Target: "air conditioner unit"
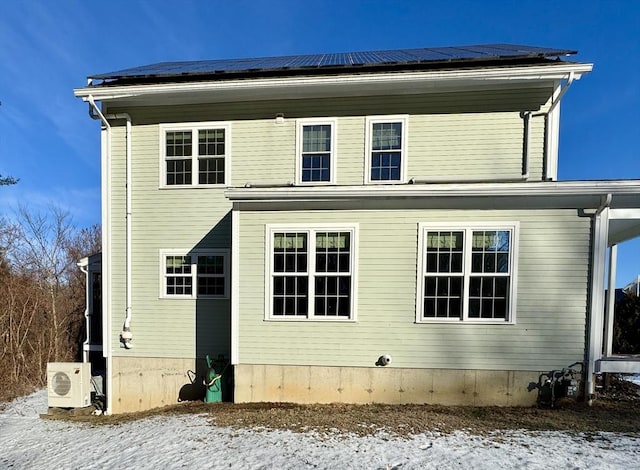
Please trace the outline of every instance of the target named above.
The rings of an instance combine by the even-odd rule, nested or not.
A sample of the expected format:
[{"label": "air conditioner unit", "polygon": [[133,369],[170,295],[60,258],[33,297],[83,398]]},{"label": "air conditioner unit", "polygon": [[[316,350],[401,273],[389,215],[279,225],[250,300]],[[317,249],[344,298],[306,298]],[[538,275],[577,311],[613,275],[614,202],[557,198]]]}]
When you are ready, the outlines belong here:
[{"label": "air conditioner unit", "polygon": [[48,407],[75,408],[87,407],[91,405],[91,363],[68,363],[48,363],[47,368],[48,402]]}]

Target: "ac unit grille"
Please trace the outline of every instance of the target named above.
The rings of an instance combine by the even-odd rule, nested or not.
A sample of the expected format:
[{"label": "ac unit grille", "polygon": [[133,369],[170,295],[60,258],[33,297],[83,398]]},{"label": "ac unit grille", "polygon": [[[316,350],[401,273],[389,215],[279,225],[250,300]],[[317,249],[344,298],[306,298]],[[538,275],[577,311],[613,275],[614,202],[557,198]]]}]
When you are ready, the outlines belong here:
[{"label": "ac unit grille", "polygon": [[88,363],[47,363],[48,401],[49,407],[79,408],[86,407],[91,405],[91,365]]},{"label": "ac unit grille", "polygon": [[55,393],[60,396],[66,396],[71,389],[71,382],[70,377],[66,373],[62,372],[58,372],[53,375],[52,380],[52,388]]}]

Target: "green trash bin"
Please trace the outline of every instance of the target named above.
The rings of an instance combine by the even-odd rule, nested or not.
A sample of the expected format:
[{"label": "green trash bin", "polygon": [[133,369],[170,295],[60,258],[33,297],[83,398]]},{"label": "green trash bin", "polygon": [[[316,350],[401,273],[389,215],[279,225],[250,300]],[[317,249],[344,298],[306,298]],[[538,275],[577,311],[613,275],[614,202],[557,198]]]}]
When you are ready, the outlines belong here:
[{"label": "green trash bin", "polygon": [[216,370],[209,356],[206,356],[207,368],[207,372],[205,376],[204,384],[206,388],[205,403],[216,403],[222,401],[222,374]]}]

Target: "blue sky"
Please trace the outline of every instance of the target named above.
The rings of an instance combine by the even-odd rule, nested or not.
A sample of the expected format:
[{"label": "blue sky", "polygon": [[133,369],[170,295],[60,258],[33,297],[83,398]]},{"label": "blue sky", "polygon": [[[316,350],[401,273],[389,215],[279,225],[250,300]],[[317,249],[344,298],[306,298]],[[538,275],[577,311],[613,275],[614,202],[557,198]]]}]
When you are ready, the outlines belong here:
[{"label": "blue sky", "polygon": [[[82,227],[100,222],[99,123],[88,118],[87,105],[73,96],[72,89],[84,86],[87,75],[164,61],[230,58],[491,43],[512,43],[578,49],[577,61],[595,63],[593,72],[572,85],[562,102],[559,179],[601,179],[640,178],[640,154],[636,138],[640,124],[640,1],[420,1],[261,1],[162,1],[111,0],[106,2],[25,0],[0,2],[0,174],[21,178],[19,185],[0,189],[0,215],[8,213],[21,202],[38,211],[53,203],[71,212],[76,224]],[[640,241],[621,245],[618,284],[626,284],[640,272]]]}]

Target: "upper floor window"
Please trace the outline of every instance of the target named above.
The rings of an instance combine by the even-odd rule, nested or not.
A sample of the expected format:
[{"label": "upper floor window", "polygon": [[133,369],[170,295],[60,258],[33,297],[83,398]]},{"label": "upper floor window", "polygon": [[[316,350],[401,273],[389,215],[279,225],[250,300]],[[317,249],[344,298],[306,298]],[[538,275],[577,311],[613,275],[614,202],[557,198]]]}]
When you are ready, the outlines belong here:
[{"label": "upper floor window", "polygon": [[298,183],[335,183],[335,120],[306,120],[298,122],[297,133],[297,150],[296,179]]},{"label": "upper floor window", "polygon": [[489,225],[482,224],[463,226],[449,225],[421,224],[419,231],[420,258],[419,263],[417,322],[434,320],[483,322],[487,321],[514,322],[514,309],[517,231],[517,224],[506,224],[498,223]]},{"label": "upper floor window", "polygon": [[270,249],[267,250],[267,264],[269,271],[269,288],[267,293],[268,319],[298,319],[347,320],[355,318],[354,305],[355,274],[356,226],[335,226],[331,225],[314,228],[299,226],[269,227],[267,233]]},{"label": "upper floor window", "polygon": [[391,116],[376,118],[367,118],[366,166],[366,183],[389,183],[406,181],[406,149],[407,121],[406,116]]},{"label": "upper floor window", "polygon": [[229,137],[230,129],[228,124],[212,123],[203,123],[196,125],[192,124],[170,125],[161,125],[161,145],[163,149],[162,176],[163,186],[186,186],[219,185],[225,184],[228,171],[229,149]]},{"label": "upper floor window", "polygon": [[198,250],[161,250],[161,269],[163,281],[161,288],[161,297],[184,298],[228,298],[229,275],[228,250],[200,249]]}]

